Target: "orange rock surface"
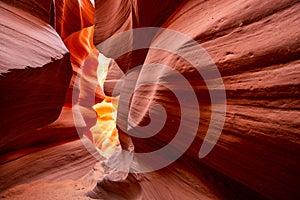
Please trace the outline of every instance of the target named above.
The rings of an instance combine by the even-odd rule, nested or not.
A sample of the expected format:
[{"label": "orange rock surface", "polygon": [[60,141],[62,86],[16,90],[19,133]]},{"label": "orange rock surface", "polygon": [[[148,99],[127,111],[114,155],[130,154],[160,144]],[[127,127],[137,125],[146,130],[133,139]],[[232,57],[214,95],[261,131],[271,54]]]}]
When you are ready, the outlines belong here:
[{"label": "orange rock surface", "polygon": [[[189,81],[198,99],[197,105],[185,102],[191,114],[196,106],[200,107],[199,127],[192,144],[180,159],[166,168],[139,176],[131,175],[119,191],[113,186],[107,189],[109,199],[114,197],[138,199],[142,197],[146,199],[298,199],[300,195],[298,187],[300,183],[300,111],[300,3],[296,0],[250,1],[232,0],[217,1],[183,0],[152,1],[134,0],[95,0],[94,4],[88,0],[22,0],[18,1],[2,0],[0,4],[0,95],[0,190],[2,198],[13,199],[90,199],[83,194],[95,184],[99,172],[96,166],[85,178],[90,180],[79,179],[92,169],[96,161],[91,141],[109,155],[122,140],[123,131],[116,129],[116,122],[124,121],[120,114],[114,119],[115,105],[111,102],[114,88],[122,76],[139,65],[144,65],[135,80],[136,86],[151,77],[157,77],[160,84],[170,76],[165,70],[147,70],[144,66],[148,64],[159,63],[177,70]],[[191,54],[189,44],[180,45],[168,40],[163,34],[154,32],[147,43],[150,48],[130,51],[107,63],[100,59],[102,53],[109,58],[114,47],[109,47],[99,52],[96,46],[121,32],[141,27],[160,27],[179,32],[193,39],[206,50],[219,71],[225,88],[227,104],[225,122],[219,139],[211,152],[204,158],[200,159],[198,154],[212,119],[212,106],[209,89],[202,76],[190,67],[191,63],[172,52],[155,49],[156,45],[174,46],[179,51]],[[149,152],[162,148],[175,137],[181,118],[180,102],[167,87],[148,84],[138,88],[130,99],[129,114],[138,125],[146,125],[151,122],[149,114],[150,107],[157,102],[167,110],[167,120],[160,132],[153,137],[145,138],[131,137],[136,153]],[[133,38],[129,41],[118,44],[117,49],[138,45],[143,38]],[[105,65],[107,69],[105,77],[99,81],[99,69]],[[188,90],[179,83],[177,90]],[[155,110],[152,116],[161,117]],[[191,117],[190,123],[196,120]]]}]

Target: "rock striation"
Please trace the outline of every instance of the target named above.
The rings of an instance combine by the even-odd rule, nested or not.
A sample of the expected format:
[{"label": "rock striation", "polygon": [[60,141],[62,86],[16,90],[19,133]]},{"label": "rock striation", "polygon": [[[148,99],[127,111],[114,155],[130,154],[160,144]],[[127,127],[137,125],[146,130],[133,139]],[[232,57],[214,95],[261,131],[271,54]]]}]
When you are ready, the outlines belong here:
[{"label": "rock striation", "polygon": [[[215,1],[185,0],[148,1],[136,0],[95,0],[95,6],[88,0],[74,0],[16,1],[2,0],[0,4],[0,58],[0,156],[0,191],[7,190],[1,198],[22,198],[16,194],[25,190],[23,197],[27,198],[31,193],[32,181],[41,181],[33,187],[46,188],[50,195],[38,193],[39,198],[47,198],[54,193],[60,197],[64,195],[61,191],[55,193],[55,188],[65,188],[69,191],[77,190],[81,183],[65,180],[70,178],[77,179],[88,171],[96,161],[79,141],[78,132],[92,138],[89,128],[96,124],[96,114],[92,106],[113,94],[114,87],[123,75],[141,65],[133,84],[138,86],[130,99],[129,113],[135,123],[132,127],[149,125],[152,120],[160,124],[161,113],[156,110],[149,111],[154,104],[161,104],[166,110],[166,121],[162,129],[154,136],[147,138],[131,137],[137,153],[146,153],[159,149],[170,143],[177,133],[183,116],[179,107],[183,105],[188,109],[186,129],[198,122],[195,139],[181,158],[170,166],[135,179],[140,185],[142,196],[147,199],[159,199],[160,195],[167,199],[295,199],[299,198],[300,138],[300,3],[296,0],[250,1],[234,0]],[[199,159],[199,152],[211,123],[218,120],[211,118],[214,106],[225,102],[212,102],[210,92],[218,93],[221,88],[209,88],[203,74],[197,72],[191,62],[176,53],[183,52],[197,60],[188,41],[180,42],[169,41],[163,32],[155,31],[138,39],[133,34],[128,40],[111,47],[97,51],[95,47],[111,37],[123,32],[143,27],[159,27],[183,34],[195,41],[204,49],[219,71],[226,92],[226,110],[225,121],[220,137],[211,152],[204,158]],[[167,66],[183,75],[195,93],[198,101],[195,105],[187,100],[182,103],[165,84],[174,75],[163,68],[145,67],[155,63]],[[96,75],[99,52],[110,58],[114,49],[132,48],[146,41],[149,48],[129,51],[113,60],[109,66],[103,90],[99,87]],[[176,82],[176,91],[187,91],[186,83]],[[160,45],[172,47],[173,53],[154,48]],[[156,83],[140,86],[151,77],[157,79]],[[196,106],[200,108],[200,118],[193,118]],[[127,123],[127,118],[119,114],[117,121]],[[96,97],[91,101],[87,95],[92,92]],[[8,189],[22,183],[29,185]],[[75,82],[78,75],[82,77],[81,82]],[[49,180],[62,182],[47,184]],[[185,145],[178,142],[177,149]],[[208,63],[198,59],[204,66]],[[73,195],[83,195],[82,191]],[[208,80],[214,82],[214,77]]]}]

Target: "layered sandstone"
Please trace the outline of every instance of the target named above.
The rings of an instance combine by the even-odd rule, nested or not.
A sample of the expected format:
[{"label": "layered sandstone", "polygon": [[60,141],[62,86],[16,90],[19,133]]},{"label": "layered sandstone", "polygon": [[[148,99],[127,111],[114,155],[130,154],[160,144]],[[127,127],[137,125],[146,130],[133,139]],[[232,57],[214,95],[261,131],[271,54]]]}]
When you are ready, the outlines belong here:
[{"label": "layered sandstone", "polygon": [[[158,63],[166,65],[178,70],[187,77],[194,87],[198,95],[201,112],[200,125],[196,139],[186,156],[205,164],[270,198],[293,198],[300,195],[298,190],[299,180],[298,174],[299,162],[299,92],[300,74],[299,67],[300,5],[298,1],[282,1],[262,2],[253,0],[245,2],[241,1],[187,1],[177,5],[171,15],[166,17],[161,27],[177,31],[186,35],[197,41],[209,54],[221,73],[227,96],[227,109],[225,122],[221,137],[211,153],[203,159],[199,161],[198,154],[202,142],[207,130],[211,113],[208,92],[203,82],[187,67],[189,63],[173,55],[150,48],[157,46],[168,38],[160,38],[161,34],[156,35],[148,51],[133,53],[131,59],[142,59],[144,64]],[[174,121],[180,122],[180,114],[174,96],[163,87],[147,86],[138,89],[132,97],[133,101],[130,108],[130,113],[140,125],[149,123],[148,111],[153,103],[162,104],[169,112],[168,119],[163,130],[157,136],[147,139],[132,138],[136,147],[136,151],[147,152],[160,148],[169,142],[174,136]],[[144,22],[148,26],[156,26],[160,21],[150,19],[158,19],[164,9],[166,16],[170,7],[161,3],[159,8],[161,12],[156,13],[157,9],[141,9],[139,0],[137,4],[133,4],[132,17],[126,14],[127,18],[119,17],[114,20],[132,21],[132,28],[144,27]],[[165,77],[164,70],[146,70],[142,69],[137,80],[137,85],[149,77],[149,73],[154,73],[156,77]],[[124,73],[135,67],[128,58],[119,58],[117,62]],[[107,27],[96,26],[94,40],[96,44],[103,41],[98,38]],[[97,8],[102,6],[100,1],[96,2],[96,21],[100,21],[106,15],[102,12],[97,12]],[[128,27],[118,26],[119,30],[112,33],[128,30]],[[178,46],[181,52],[188,51],[188,47]],[[132,46],[139,42],[132,39]],[[111,74],[119,74],[112,70]],[[128,13],[127,9],[121,12]],[[150,18],[144,18],[145,14]],[[147,23],[142,20],[148,19]]]},{"label": "layered sandstone", "polygon": [[[151,122],[149,111],[154,102],[166,107],[167,121],[159,133],[149,138],[132,137],[136,152],[148,152],[156,150],[168,144],[175,136],[181,120],[180,102],[173,93],[164,86],[164,81],[171,77],[167,70],[146,68],[144,66],[159,63],[177,70],[188,80],[196,94],[198,105],[185,101],[189,116],[199,105],[200,117],[196,119],[191,115],[188,126],[200,120],[195,140],[179,161],[164,169],[132,178],[121,188],[123,198],[168,199],[295,199],[299,197],[300,123],[299,101],[300,71],[300,4],[298,0],[270,1],[262,2],[257,0],[243,1],[230,0],[220,1],[213,0],[205,1],[193,0],[159,1],[119,0],[95,1],[95,9],[90,1],[53,0],[39,1],[2,1],[0,5],[1,18],[0,23],[1,50],[0,71],[0,94],[1,131],[0,148],[1,156],[0,177],[2,198],[49,198],[64,199],[67,191],[70,199],[85,199],[84,193],[93,186],[86,186],[82,180],[77,180],[89,171],[96,161],[89,146],[75,139],[84,134],[91,139],[89,128],[96,124],[96,114],[92,106],[104,99],[104,95],[111,96],[115,85],[122,75],[142,64],[140,74],[134,80],[138,86],[151,77],[157,77],[159,85],[147,85],[137,89],[131,99],[129,113],[138,125],[146,125]],[[141,38],[132,37],[115,47],[99,48],[104,55],[110,57],[112,49],[133,48],[143,42],[151,48],[126,52],[110,64],[103,92],[99,87],[97,80],[98,53],[95,46],[124,31],[153,26],[169,29],[184,34],[199,43],[212,59],[220,73],[226,92],[226,119],[220,137],[213,149],[205,158],[200,159],[198,153],[211,123],[212,107],[209,88],[201,75],[193,67],[189,61],[175,54],[180,51],[195,57],[188,43],[169,41],[162,32],[154,32]],[[171,46],[174,52],[168,52],[154,48],[159,45]],[[178,82],[176,90],[185,92],[186,86]],[[120,193],[113,187],[106,189],[113,195]],[[156,109],[152,114],[159,123],[160,116]],[[136,190],[126,189],[131,183]],[[10,188],[22,183],[29,184]],[[98,114],[105,111],[96,109]],[[78,75],[82,80],[76,82]],[[90,94],[96,95],[92,100]]]}]

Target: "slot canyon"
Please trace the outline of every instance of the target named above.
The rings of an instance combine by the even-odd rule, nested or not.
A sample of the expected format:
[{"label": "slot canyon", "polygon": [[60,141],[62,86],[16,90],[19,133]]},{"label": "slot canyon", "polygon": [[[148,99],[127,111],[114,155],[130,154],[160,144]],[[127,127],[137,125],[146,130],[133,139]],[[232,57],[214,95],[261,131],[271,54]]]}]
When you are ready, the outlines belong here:
[{"label": "slot canyon", "polygon": [[272,0],[268,1],[250,0],[45,0],[0,0],[0,198],[11,200],[75,200],[93,199],[116,200],[161,200],[252,199],[300,199],[300,0]]}]

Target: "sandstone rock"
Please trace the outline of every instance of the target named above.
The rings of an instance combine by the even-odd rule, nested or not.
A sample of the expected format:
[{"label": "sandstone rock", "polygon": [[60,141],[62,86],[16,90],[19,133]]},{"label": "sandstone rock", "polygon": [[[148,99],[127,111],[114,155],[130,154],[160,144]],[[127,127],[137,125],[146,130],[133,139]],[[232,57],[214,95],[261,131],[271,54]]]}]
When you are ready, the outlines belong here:
[{"label": "sandstone rock", "polygon": [[[1,142],[1,154],[31,146],[40,141],[41,136],[33,134],[31,132],[55,121],[59,115],[64,104],[67,91],[72,73],[69,53],[56,31],[48,24],[33,16],[13,7],[1,2],[1,38],[2,42],[0,67],[1,75],[0,79],[1,101],[1,131],[2,135]],[[47,140],[50,135],[41,137]]]},{"label": "sandstone rock", "polygon": [[[264,2],[253,0],[245,2],[241,1],[183,1],[161,26],[184,34],[195,40],[204,47],[218,67],[223,79],[227,97],[227,110],[225,122],[221,137],[213,150],[206,158],[199,160],[198,153],[210,122],[211,106],[207,88],[199,76],[188,67],[190,64],[174,55],[150,48],[164,42],[163,34],[154,37],[149,50],[140,54],[129,52],[127,57],[121,57],[116,60],[120,68],[125,72],[134,67],[132,60],[137,60],[145,64],[158,63],[170,66],[180,71],[189,81],[195,90],[199,99],[199,105],[201,110],[200,125],[196,139],[185,156],[206,164],[229,177],[270,198],[287,198],[292,199],[300,195],[297,187],[299,183],[298,168],[300,168],[299,124],[299,95],[300,75],[299,66],[299,23],[300,3],[292,0]],[[162,131],[154,137],[143,139],[133,138],[137,151],[148,152],[163,147],[174,137],[180,118],[180,112],[174,96],[165,87],[149,86],[138,88],[133,96],[130,109],[130,113],[137,122],[144,125],[150,122],[148,111],[155,102],[167,107],[168,115],[167,121]],[[165,9],[162,3],[157,10],[149,9],[150,17],[144,23],[148,25],[156,25],[163,17],[160,11]],[[107,26],[95,28],[95,36],[105,32],[112,34],[136,27],[135,20],[131,27],[117,26],[111,29]],[[153,72],[159,80],[167,77],[164,70],[149,71],[142,69],[135,84],[141,83]],[[145,19],[143,11],[146,2],[134,4],[132,12],[137,19]],[[117,25],[132,20],[128,9],[124,9],[121,13],[128,13],[119,19]],[[105,17],[98,9],[96,4],[96,20]],[[93,38],[96,45],[109,36]],[[188,45],[183,45],[174,50],[188,51]],[[111,75],[112,81],[114,83],[114,75]]]},{"label": "sandstone rock", "polygon": [[[268,1],[213,0],[205,1],[194,0],[186,1],[139,1],[119,0],[95,1],[95,13],[91,1],[52,0],[42,1],[4,1],[0,3],[1,14],[0,25],[1,46],[0,57],[0,88],[1,138],[0,143],[1,161],[0,171],[1,191],[24,182],[30,184],[6,190],[2,197],[27,198],[32,194],[40,198],[65,197],[62,190],[72,191],[78,189],[79,181],[64,181],[68,178],[78,178],[88,171],[89,166],[94,164],[95,160],[84,148],[79,141],[65,142],[78,139],[78,133],[91,137],[88,128],[94,125],[96,118],[91,106],[103,100],[105,94],[110,96],[123,74],[139,65],[159,63],[177,70],[188,82],[196,94],[198,102],[192,104],[187,97],[181,102],[164,84],[175,75],[164,69],[141,67],[132,81],[139,86],[130,99],[131,103],[128,109],[133,122],[131,128],[148,125],[152,120],[156,123],[161,123],[161,113],[156,109],[149,115],[150,107],[156,103],[165,107],[167,112],[165,125],[157,134],[148,138],[131,137],[137,153],[147,153],[164,147],[175,137],[182,117],[190,117],[184,126],[186,130],[199,122],[196,138],[179,161],[161,170],[143,175],[138,180],[143,198],[149,199],[250,199],[299,199],[300,137],[299,127],[300,47],[300,4],[298,0]],[[98,86],[96,72],[98,52],[93,48],[108,38],[124,31],[147,26],[156,26],[180,32],[194,40],[205,49],[219,70],[225,87],[227,106],[225,122],[221,136],[211,152],[204,159],[199,159],[199,151],[211,123],[218,120],[211,119],[213,106],[225,103],[221,101],[213,104],[208,92],[218,92],[221,87],[217,87],[210,91],[204,77],[193,69],[190,62],[175,53],[182,52],[191,55],[204,66],[209,63],[193,54],[191,42],[185,41],[171,41],[161,32],[156,32],[137,38],[132,35],[125,42],[100,50],[109,57],[113,48],[135,47],[141,43],[147,43],[151,48],[128,52],[111,63],[102,93]],[[187,92],[186,82],[176,81],[176,91]],[[162,44],[171,48],[174,52],[159,50],[154,47]],[[46,188],[47,193],[35,193],[31,187]],[[82,191],[69,197],[86,199]],[[151,77],[156,80],[153,84],[140,85]],[[185,143],[178,141],[175,150],[181,150]],[[180,109],[183,104],[189,111],[183,116]],[[119,116],[118,120],[126,124],[128,116]],[[195,109],[200,106],[200,117],[195,117]],[[79,83],[75,81],[76,75],[83,77]],[[44,183],[50,180],[63,181],[50,184]],[[32,184],[36,179],[43,183]],[[89,93],[95,94],[95,98],[91,99]],[[112,186],[111,193],[117,193]]]}]

